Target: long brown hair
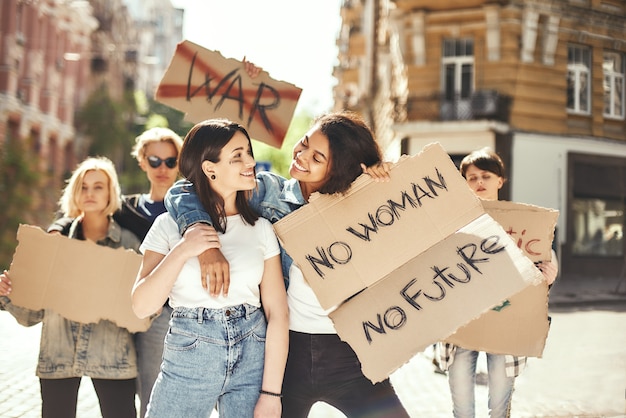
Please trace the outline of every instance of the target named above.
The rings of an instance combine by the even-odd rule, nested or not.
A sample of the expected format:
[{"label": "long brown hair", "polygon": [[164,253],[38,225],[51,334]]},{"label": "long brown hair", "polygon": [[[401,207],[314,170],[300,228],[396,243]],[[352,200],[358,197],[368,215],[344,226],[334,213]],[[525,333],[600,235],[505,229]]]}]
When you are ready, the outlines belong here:
[{"label": "long brown hair", "polygon": [[[223,199],[211,186],[202,169],[202,163],[207,160],[215,163],[219,162],[220,151],[232,138],[238,131],[245,135],[252,151],[250,136],[243,126],[226,119],[211,119],[196,124],[187,134],[184,139],[179,158],[179,172],[193,184],[200,201],[210,216],[216,230],[223,233],[226,229],[226,213]],[[253,225],[259,217],[248,204],[249,191],[236,191],[236,207],[240,215],[246,223]]]}]

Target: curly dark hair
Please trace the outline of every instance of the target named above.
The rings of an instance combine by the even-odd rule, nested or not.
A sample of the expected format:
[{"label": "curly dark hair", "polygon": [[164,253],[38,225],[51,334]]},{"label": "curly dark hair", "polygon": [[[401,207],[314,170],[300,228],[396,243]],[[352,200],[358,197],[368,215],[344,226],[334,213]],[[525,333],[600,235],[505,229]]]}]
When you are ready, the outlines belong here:
[{"label": "curly dark hair", "polygon": [[382,161],[382,154],[372,132],[361,117],[355,113],[344,111],[326,114],[319,117],[313,122],[328,139],[330,151],[330,167],[327,179],[318,191],[325,194],[344,193],[348,190],[351,184],[362,172],[361,163],[370,166]]}]

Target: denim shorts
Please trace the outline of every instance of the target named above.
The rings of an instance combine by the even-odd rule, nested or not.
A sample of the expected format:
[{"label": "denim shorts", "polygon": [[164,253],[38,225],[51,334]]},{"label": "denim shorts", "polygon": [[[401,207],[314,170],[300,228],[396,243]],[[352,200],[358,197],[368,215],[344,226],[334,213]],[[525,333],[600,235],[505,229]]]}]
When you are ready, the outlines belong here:
[{"label": "denim shorts", "polygon": [[198,417],[208,417],[216,405],[221,418],[252,417],[262,384],[266,331],[266,319],[260,308],[245,304],[221,309],[175,307],[170,320],[170,329],[166,335],[161,370],[153,388],[146,416],[151,418]]}]

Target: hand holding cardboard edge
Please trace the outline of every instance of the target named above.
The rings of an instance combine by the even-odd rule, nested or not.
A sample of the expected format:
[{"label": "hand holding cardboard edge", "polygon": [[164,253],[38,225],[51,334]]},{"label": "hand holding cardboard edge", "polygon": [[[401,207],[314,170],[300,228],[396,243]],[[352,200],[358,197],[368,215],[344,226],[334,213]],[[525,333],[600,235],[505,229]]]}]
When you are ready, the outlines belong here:
[{"label": "hand holding cardboard edge", "polygon": [[34,310],[50,309],[70,320],[85,323],[95,323],[102,319],[109,320],[133,332],[147,331],[151,319],[140,319],[133,313],[131,305],[131,290],[141,263],[141,256],[132,250],[103,247],[89,241],[74,240],[58,234],[48,234],[39,227],[20,224],[17,235],[18,243],[10,268],[13,289],[10,297],[13,304]]},{"label": "hand holding cardboard edge", "polygon": [[223,117],[239,123],[246,128],[252,138],[261,141],[277,148],[281,147],[302,91],[299,87],[289,83],[272,79],[267,71],[262,71],[253,80],[246,72],[242,61],[224,58],[220,52],[210,50],[187,40],[179,43],[170,63],[156,91],[155,100],[186,113],[186,119],[194,123],[213,118]]}]

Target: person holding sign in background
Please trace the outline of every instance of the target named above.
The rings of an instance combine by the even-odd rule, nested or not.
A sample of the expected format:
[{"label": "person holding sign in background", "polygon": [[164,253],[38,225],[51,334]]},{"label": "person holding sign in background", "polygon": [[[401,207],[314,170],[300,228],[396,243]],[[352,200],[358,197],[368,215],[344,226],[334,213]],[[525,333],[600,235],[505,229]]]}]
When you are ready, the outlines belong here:
[{"label": "person holding sign in background", "polygon": [[[455,418],[473,418],[475,414],[475,398],[476,368],[479,352],[462,348],[448,343],[438,343],[438,350],[439,360],[441,369],[448,372],[448,378],[453,404],[453,413]],[[489,396],[488,394],[488,406],[491,418],[503,418],[509,416],[515,379],[526,365],[526,358],[509,355],[485,353],[487,358]],[[498,200],[498,193],[506,180],[504,164],[499,156],[489,148],[484,148],[468,154],[461,162],[460,170],[467,183],[477,196],[486,200]],[[557,277],[558,267],[556,260],[556,255],[553,249],[551,261],[539,262],[538,267],[542,272],[547,283],[551,285]]]},{"label": "person holding sign in background", "polygon": [[[288,348],[288,314],[287,299],[281,272],[278,241],[269,222],[260,218],[248,205],[247,195],[255,186],[255,162],[248,133],[241,125],[224,119],[213,119],[196,124],[185,137],[180,156],[180,173],[195,183],[202,206],[215,220],[215,228],[219,233],[219,243],[212,228],[203,224],[181,237],[173,219],[165,213],[156,219],[141,246],[143,261],[132,294],[133,309],[139,317],[147,317],[158,311],[168,299],[173,309],[165,344],[161,371],[153,388],[146,417],[193,417],[208,416],[215,405],[221,418],[256,417],[278,418],[281,414],[281,389]],[[229,294],[214,298],[205,292],[197,278],[200,268],[197,255],[220,244],[234,279]]]},{"label": "person holding sign in background", "polygon": [[[162,127],[152,127],[136,137],[131,154],[137,161],[139,166],[145,173],[150,185],[149,193],[143,194],[123,195],[122,200],[122,207],[114,213],[113,217],[121,226],[130,229],[142,242],[156,217],[166,211],[163,201],[167,191],[178,178],[177,162],[179,153],[182,146],[182,138],[170,129]],[[161,313],[152,320],[150,328],[146,331],[135,333],[134,338],[136,348],[138,372],[137,381],[137,390],[140,400],[140,417],[144,417],[147,405],[153,385],[158,375],[162,356],[164,338],[167,331],[169,319],[172,309],[165,303]],[[70,227],[73,218],[64,217],[57,220],[48,228],[48,232],[62,232]]]},{"label": "person holding sign in background", "polygon": [[[283,416],[287,418],[306,418],[315,401],[323,401],[338,409],[350,418],[363,417],[399,418],[408,416],[388,379],[375,384],[363,375],[358,358],[350,346],[340,339],[327,312],[323,309],[301,271],[283,251],[283,274],[288,285],[288,298],[290,315],[289,352],[282,391],[283,399]],[[355,179],[364,171],[378,179],[388,178],[389,165],[381,163],[381,153],[371,131],[358,115],[347,112],[325,114],[316,119],[310,129],[294,147],[289,180],[270,172],[257,173],[257,186],[250,200],[251,207],[261,216],[274,223],[306,204],[313,193],[345,193]],[[185,236],[196,233],[195,228],[206,227],[202,223],[215,224],[215,219],[203,210],[194,191],[193,179],[187,179],[192,182],[177,182],[166,197],[166,207]],[[211,249],[200,255],[203,282],[214,299],[230,292],[229,265],[224,261],[218,249]],[[205,270],[210,278],[207,285]]]},{"label": "person holding sign in background", "polygon": [[[60,417],[76,417],[77,398],[82,376],[90,376],[98,398],[103,418],[136,418],[135,398],[137,369],[135,348],[132,335],[129,331],[107,320],[87,324],[69,320],[48,309],[34,311],[13,305],[7,296],[11,294],[11,282],[7,271],[0,275],[0,308],[9,311],[23,326],[31,326],[43,322],[37,374],[40,380],[43,418]],[[122,228],[111,216],[121,207],[120,188],[113,163],[104,157],[90,157],[83,161],[73,173],[61,197],[60,205],[64,215],[73,219],[64,235],[74,239],[89,240],[106,247],[138,250],[140,240],[130,231]],[[89,272],[84,272],[85,280],[89,280]]]}]

